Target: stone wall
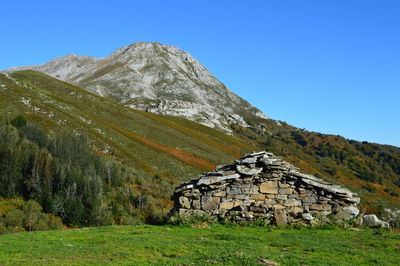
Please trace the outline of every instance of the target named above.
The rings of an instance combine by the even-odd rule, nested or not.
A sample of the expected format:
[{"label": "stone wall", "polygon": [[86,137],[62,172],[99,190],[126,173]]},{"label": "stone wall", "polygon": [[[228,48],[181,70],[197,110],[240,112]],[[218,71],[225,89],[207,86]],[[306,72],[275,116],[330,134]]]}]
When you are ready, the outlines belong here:
[{"label": "stone wall", "polygon": [[288,224],[298,222],[310,222],[316,217],[325,217],[330,214],[338,219],[349,219],[358,215],[357,205],[360,200],[353,192],[310,175],[300,173],[297,168],[267,152],[251,153],[238,160],[234,164],[219,166],[215,172],[204,173],[198,179],[183,183],[176,189],[174,194],[175,206],[174,210],[183,215],[208,214],[212,217],[228,215],[238,221],[247,221],[257,218],[264,218],[275,224]]}]

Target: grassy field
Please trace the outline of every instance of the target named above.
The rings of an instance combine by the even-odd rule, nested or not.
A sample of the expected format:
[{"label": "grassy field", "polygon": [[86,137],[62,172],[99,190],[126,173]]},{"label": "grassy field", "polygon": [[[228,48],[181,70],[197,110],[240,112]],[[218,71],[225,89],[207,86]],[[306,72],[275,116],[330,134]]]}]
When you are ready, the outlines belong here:
[{"label": "grassy field", "polygon": [[243,265],[277,265],[273,263],[283,265],[399,265],[400,259],[400,234],[386,231],[366,230],[358,231],[342,229],[324,229],[318,228],[286,229],[255,227],[231,227],[215,226],[204,228],[196,228],[165,226],[120,226],[114,227],[90,228],[71,230],[18,233],[0,236],[0,265],[26,265],[51,264],[55,265],[92,264],[109,264],[142,265],[146,264],[171,265],[202,265],[206,264]]}]

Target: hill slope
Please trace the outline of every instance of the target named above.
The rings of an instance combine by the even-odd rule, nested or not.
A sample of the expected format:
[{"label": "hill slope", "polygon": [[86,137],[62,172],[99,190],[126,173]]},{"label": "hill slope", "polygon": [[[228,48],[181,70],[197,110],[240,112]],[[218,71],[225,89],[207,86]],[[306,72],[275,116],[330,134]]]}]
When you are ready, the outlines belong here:
[{"label": "hill slope", "polygon": [[235,94],[213,76],[204,66],[188,53],[172,46],[168,46],[157,43],[138,42],[126,47],[121,47],[105,58],[96,58],[85,56],[68,55],[51,61],[42,65],[21,67],[5,70],[11,72],[16,70],[29,69],[40,71],[54,77],[82,87],[96,94],[110,98],[129,107],[154,113],[184,117],[208,126],[217,128],[230,132],[229,124],[247,125],[247,120],[256,117],[266,118],[263,113]]},{"label": "hill slope", "polygon": [[50,132],[57,133],[73,132],[78,133],[87,132],[92,140],[94,149],[107,156],[120,160],[129,161],[139,172],[146,176],[158,175],[174,179],[186,177],[202,171],[210,170],[216,165],[236,158],[242,151],[252,149],[252,146],[243,143],[216,130],[179,118],[162,116],[131,109],[107,99],[90,93],[80,88],[53,78],[39,72],[31,71],[22,71],[7,75],[0,74],[0,104],[1,112],[11,117],[22,113],[31,120],[39,123]]}]

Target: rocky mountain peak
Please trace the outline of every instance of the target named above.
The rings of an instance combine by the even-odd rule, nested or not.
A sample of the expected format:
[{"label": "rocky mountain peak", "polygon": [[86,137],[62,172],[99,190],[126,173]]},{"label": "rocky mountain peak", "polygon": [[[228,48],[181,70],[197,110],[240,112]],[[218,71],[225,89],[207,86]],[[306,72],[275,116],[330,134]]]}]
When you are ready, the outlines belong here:
[{"label": "rocky mountain peak", "polygon": [[232,123],[247,126],[252,117],[266,118],[263,113],[235,94],[219,81],[197,60],[187,52],[176,47],[154,42],[139,42],[119,48],[109,55],[103,58],[96,58],[88,56],[79,56],[72,54],[52,60],[42,65],[9,69],[8,72],[19,70],[33,69],[84,88],[99,95],[111,98],[132,108],[165,115],[180,116],[228,132]]}]

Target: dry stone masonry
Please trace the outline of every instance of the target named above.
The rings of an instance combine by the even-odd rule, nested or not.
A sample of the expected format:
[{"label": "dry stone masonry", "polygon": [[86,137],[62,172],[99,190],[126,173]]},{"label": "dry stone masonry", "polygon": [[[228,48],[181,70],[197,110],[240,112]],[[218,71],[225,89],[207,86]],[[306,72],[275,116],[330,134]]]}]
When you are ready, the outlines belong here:
[{"label": "dry stone masonry", "polygon": [[340,220],[345,220],[356,217],[359,213],[357,206],[360,200],[355,193],[339,186],[331,184],[325,181],[310,175],[300,173],[297,168],[268,152],[263,151],[246,155],[232,164],[217,167],[215,172],[204,173],[199,179],[183,183],[174,191],[175,211],[182,215],[196,215],[207,214],[214,218],[228,215],[238,221],[248,221],[258,218],[263,218],[275,224],[287,224],[299,222],[310,222],[317,217],[326,217],[330,215]]}]

